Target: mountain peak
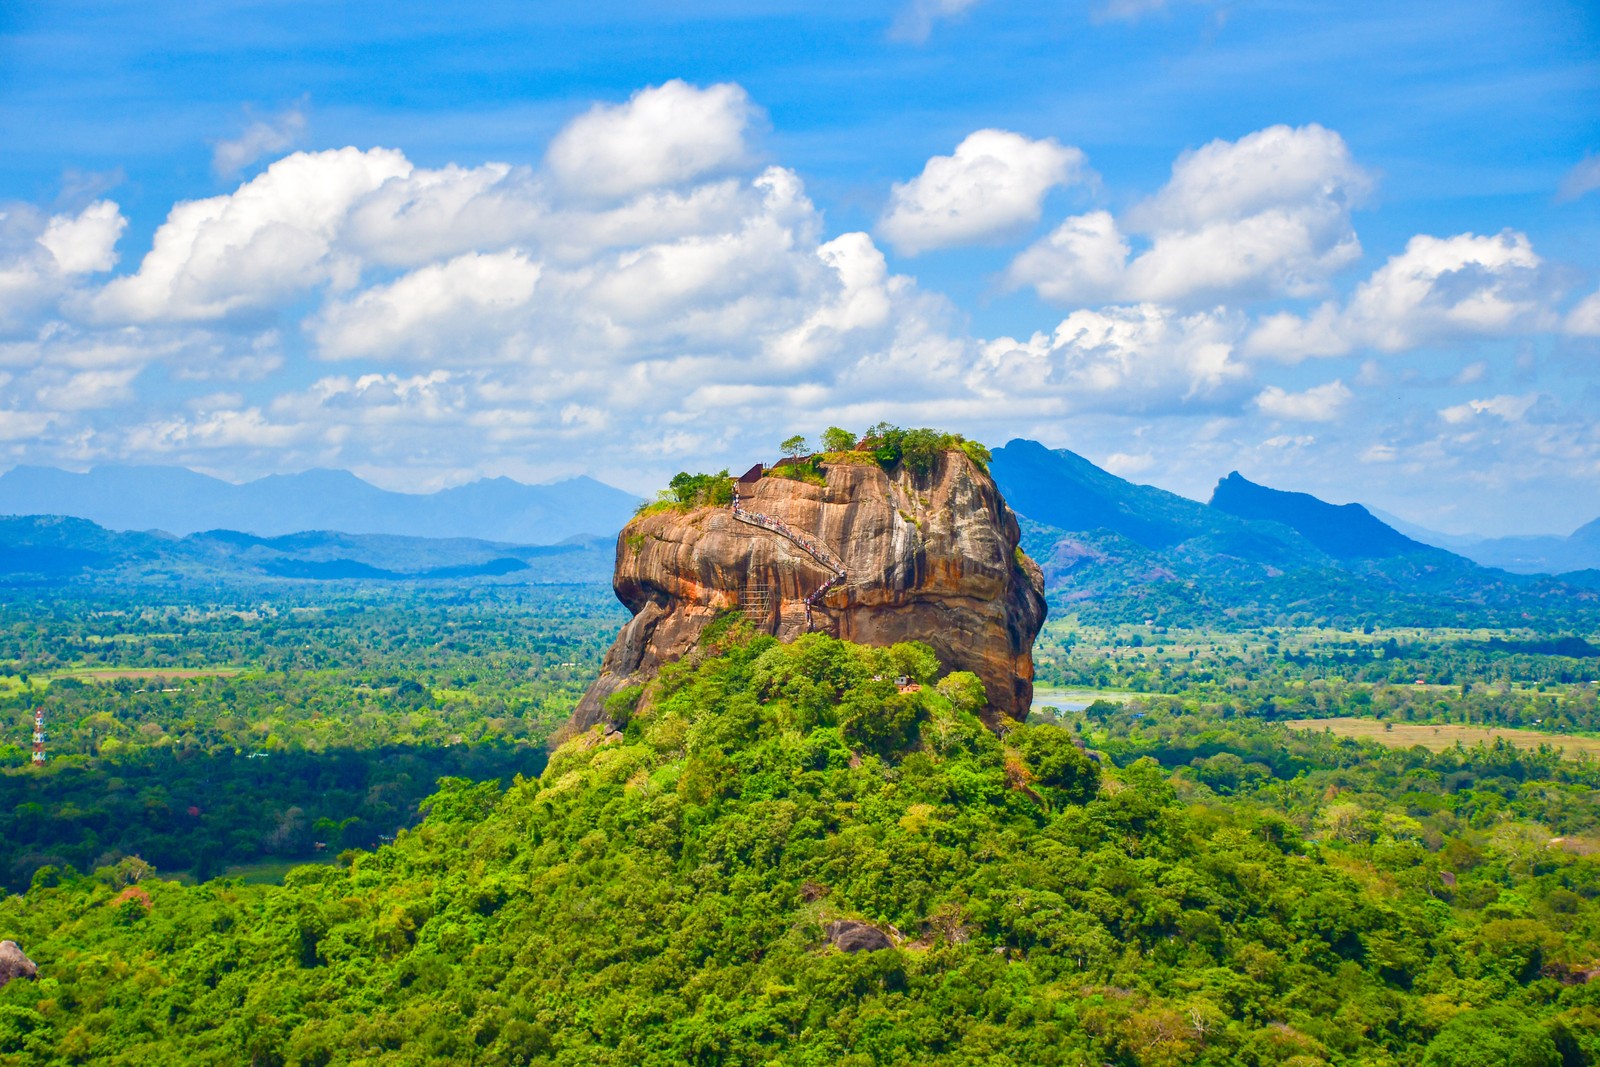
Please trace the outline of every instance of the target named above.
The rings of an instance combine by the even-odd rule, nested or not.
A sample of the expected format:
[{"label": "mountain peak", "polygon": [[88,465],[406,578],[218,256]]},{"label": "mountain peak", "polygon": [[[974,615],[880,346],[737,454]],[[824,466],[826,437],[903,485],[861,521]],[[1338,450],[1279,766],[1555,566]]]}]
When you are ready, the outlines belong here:
[{"label": "mountain peak", "polygon": [[1438,551],[1411,539],[1379,520],[1360,504],[1331,504],[1307,493],[1278,490],[1252,482],[1236,470],[1219,481],[1210,501],[1211,507],[1243,519],[1278,522],[1295,530],[1328,555],[1341,560],[1382,558],[1420,552]]}]

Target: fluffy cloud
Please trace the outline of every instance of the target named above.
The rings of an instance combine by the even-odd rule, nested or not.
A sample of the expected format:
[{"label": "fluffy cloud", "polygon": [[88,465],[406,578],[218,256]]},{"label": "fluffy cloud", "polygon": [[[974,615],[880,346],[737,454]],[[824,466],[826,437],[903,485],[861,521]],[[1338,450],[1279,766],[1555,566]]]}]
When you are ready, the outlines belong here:
[{"label": "fluffy cloud", "polygon": [[388,284],[370,287],[351,299],[327,306],[313,330],[322,355],[334,359],[376,355],[475,362],[495,361],[514,337],[514,320],[533,295],[542,269],[519,251],[495,253],[467,253],[443,263],[427,265]]},{"label": "fluffy cloud", "polygon": [[1304,317],[1284,312],[1266,318],[1247,341],[1246,353],[1292,361],[1311,356],[1342,355],[1362,346],[1395,352],[1427,343],[1477,334],[1505,334],[1516,329],[1553,325],[1539,271],[1542,264],[1525,235],[1508,231],[1495,236],[1463,234],[1447,238],[1419,235],[1357,287],[1343,308],[1327,302]]},{"label": "fluffy cloud", "polygon": [[1030,285],[1045,299],[1057,303],[1067,303],[1081,299],[1114,299],[1125,290],[1130,246],[1110,212],[1098,211],[1070,218],[1015,258],[1009,268],[1008,277],[1012,285]]},{"label": "fluffy cloud", "polygon": [[544,160],[549,171],[570,193],[601,198],[620,198],[654,187],[677,185],[742,164],[747,157],[746,132],[760,114],[741,87],[727,82],[700,89],[675,79],[660,86],[641,90],[620,106],[598,104],[564,128],[552,142]]},{"label": "fluffy cloud", "polygon": [[967,136],[950,156],[931,157],[918,177],[894,186],[888,208],[877,230],[898,251],[909,256],[933,249],[976,242],[1004,235],[1039,219],[1045,194],[1053,187],[1072,181],[1083,172],[1083,152],[1048,139],[1035,141],[1008,131],[984,128]]},{"label": "fluffy cloud", "polygon": [[264,157],[291,147],[304,133],[306,122],[304,105],[292,106],[271,119],[254,121],[238,138],[218,141],[214,148],[212,164],[214,172],[221,178],[234,178],[247,167]]},{"label": "fluffy cloud", "polygon": [[1010,285],[1031,287],[1051,302],[1128,300],[1176,303],[1228,294],[1305,296],[1322,290],[1332,275],[1359,259],[1361,250],[1350,220],[1350,209],[1368,192],[1371,182],[1338,134],[1314,124],[1302,127],[1273,126],[1232,142],[1217,140],[1177,159],[1164,189],[1129,213],[1126,232],[1147,237],[1148,248],[1134,256],[1123,227],[1106,211],[1073,217],[1017,257],[1007,273]]},{"label": "fluffy cloud", "polygon": [[1445,408],[1438,413],[1447,424],[1458,425],[1470,422],[1481,416],[1488,415],[1507,422],[1520,422],[1540,399],[1539,394],[1519,395],[1501,395],[1489,398],[1470,400],[1464,403]]},{"label": "fluffy cloud", "polygon": [[303,443],[306,430],[302,427],[273,423],[256,407],[241,410],[224,410],[202,413],[192,418],[177,417],[157,420],[132,427],[125,436],[124,447],[137,454],[159,456],[168,455],[191,456],[224,449],[243,450],[281,450]]},{"label": "fluffy cloud", "polygon": [[1221,310],[1182,315],[1155,304],[1074,311],[1050,334],[1037,333],[1024,342],[1005,337],[985,344],[973,382],[979,389],[1040,412],[1090,410],[1165,411],[1233,404],[1249,376],[1249,369],[1233,358],[1242,323],[1235,316]]},{"label": "fluffy cloud", "polygon": [[109,270],[118,262],[115,246],[127,224],[115,202],[97,200],[75,215],[62,214],[46,217],[26,205],[0,211],[0,336],[31,326],[39,315],[82,283],[84,276]]},{"label": "fluffy cloud", "polygon": [[[1016,259],[1050,297],[1093,301],[1051,317],[1055,329],[986,341],[973,335],[960,309],[892,269],[872,235],[831,232],[794,171],[751,164],[747,139],[757,112],[737,88],[669,84],[577,116],[537,167],[491,162],[423,168],[391,149],[291,153],[225,196],[175,205],[137,268],[105,281],[126,222],[107,200],[63,215],[17,206],[0,221],[0,457],[19,462],[145,458],[242,472],[342,465],[400,484],[437,485],[488,472],[533,479],[583,471],[642,491],[688,462],[729,463],[789,432],[888,419],[992,435],[1019,433],[1091,449],[1128,474],[1155,467],[1195,489],[1253,448],[1309,462],[1335,445],[1355,457],[1377,437],[1398,471],[1437,455],[1483,455],[1491,440],[1512,439],[1575,470],[1600,458],[1600,434],[1576,415],[1558,424],[1517,397],[1455,402],[1494,389],[1498,367],[1420,383],[1386,362],[1388,381],[1453,392],[1405,412],[1395,390],[1366,388],[1360,426],[1346,426],[1355,371],[1312,389],[1272,381],[1270,366],[1246,356],[1338,353],[1561,325],[1573,333],[1600,333],[1600,295],[1554,317],[1547,272],[1521,236],[1419,238],[1342,298],[1254,324],[1236,297],[1314,293],[1356,248],[1347,209],[1367,184],[1334,133],[1277,128],[1184,155],[1161,191],[1125,213],[1083,212]],[[989,237],[1035,217],[1049,189],[1084,172],[1077,151],[999,131],[980,131],[897,190],[880,232],[909,250]],[[1138,434],[1151,414],[1195,415],[1160,425],[1193,428],[1193,454]],[[1395,419],[1370,433],[1380,403]]]},{"label": "fluffy cloud", "polygon": [[[202,408],[151,418],[125,438],[125,447],[188,462],[201,455],[278,447],[301,462],[328,463],[354,452],[397,468],[446,456],[459,463],[600,434],[618,456],[726,447],[730,434],[765,433],[776,411],[839,411],[861,402],[880,418],[883,389],[898,390],[900,410],[962,392],[974,345],[950,326],[947,305],[889,271],[882,252],[861,232],[824,239],[822,220],[795,173],[774,166],[747,178],[717,178],[691,188],[649,190],[600,209],[542,190],[540,176],[494,165],[427,171],[398,160],[378,187],[350,199],[341,219],[319,219],[317,252],[301,281],[325,294],[322,307],[302,322],[311,356],[377,367],[373,372],[319,379],[313,387],[267,399],[219,393]],[[272,355],[269,330],[210,358],[219,371]],[[516,207],[509,227],[490,238],[473,232],[488,204]],[[274,296],[280,309],[304,298],[304,290],[282,289]],[[276,177],[276,166],[240,190],[248,196]],[[301,155],[319,166],[342,167],[346,161]],[[685,429],[699,424],[720,427],[714,436]],[[395,363],[411,364],[416,374],[394,374]],[[489,249],[459,251],[463,239]]]},{"label": "fluffy cloud", "polygon": [[489,252],[509,247],[534,235],[549,214],[547,197],[530,170],[501,163],[489,163],[476,167],[406,168],[353,201],[338,230],[340,248],[365,262],[388,267],[410,267],[470,251]]},{"label": "fluffy cloud", "polygon": [[96,296],[92,310],[102,321],[214,321],[238,310],[269,307],[307,288],[342,277],[349,282],[353,264],[340,264],[332,244],[352,205],[390,179],[410,174],[411,165],[399,151],[344,149],[317,153],[297,153],[280,160],[232,194],[178,204],[155,234],[153,246],[136,273],[113,280]]},{"label": "fluffy cloud", "polygon": [[57,215],[51,218],[38,243],[50,252],[60,272],[69,275],[103,272],[111,270],[119,260],[114,248],[127,224],[115,202],[99,201],[88,206],[76,216]]},{"label": "fluffy cloud", "polygon": [[1261,412],[1276,420],[1328,422],[1339,419],[1353,395],[1340,379],[1296,393],[1290,393],[1277,386],[1269,386],[1255,397],[1254,404]]},{"label": "fluffy cloud", "polygon": [[56,418],[52,413],[0,409],[0,442],[30,441],[36,438],[46,430]]}]

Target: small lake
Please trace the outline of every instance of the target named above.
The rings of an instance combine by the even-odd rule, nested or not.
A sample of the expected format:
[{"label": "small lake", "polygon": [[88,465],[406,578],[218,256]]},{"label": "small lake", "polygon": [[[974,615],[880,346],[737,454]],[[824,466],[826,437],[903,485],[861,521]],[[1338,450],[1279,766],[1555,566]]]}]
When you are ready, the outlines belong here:
[{"label": "small lake", "polygon": [[1031,708],[1054,707],[1063,711],[1081,712],[1096,700],[1103,700],[1115,703],[1124,703],[1131,699],[1134,694],[1116,691],[1100,691],[1077,689],[1045,688],[1035,688]]}]

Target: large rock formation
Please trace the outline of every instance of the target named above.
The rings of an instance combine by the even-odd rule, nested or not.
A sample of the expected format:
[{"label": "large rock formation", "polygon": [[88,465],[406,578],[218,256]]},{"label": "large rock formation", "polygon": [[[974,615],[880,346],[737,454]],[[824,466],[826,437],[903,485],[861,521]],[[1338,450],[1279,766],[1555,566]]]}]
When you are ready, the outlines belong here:
[{"label": "large rock formation", "polygon": [[[726,507],[652,511],[632,520],[618,536],[614,584],[618,597],[634,614],[604,659],[601,675],[577,706],[572,724],[583,729],[605,718],[604,703],[615,692],[644,680],[694,647],[704,627],[725,610],[740,610],[756,627],[787,641],[811,629],[872,646],[919,639],[933,647],[948,668],[973,671],[985,684],[992,713],[1025,718],[1032,699],[1032,645],[1045,617],[1041,571],[1018,550],[1019,525],[989,476],[960,451],[949,451],[922,475],[900,466],[889,472],[872,462],[828,464],[825,485],[770,475],[740,488],[744,518],[767,516],[782,530],[754,525]],[[829,556],[841,566],[845,577],[818,597],[817,592],[836,575]]]}]

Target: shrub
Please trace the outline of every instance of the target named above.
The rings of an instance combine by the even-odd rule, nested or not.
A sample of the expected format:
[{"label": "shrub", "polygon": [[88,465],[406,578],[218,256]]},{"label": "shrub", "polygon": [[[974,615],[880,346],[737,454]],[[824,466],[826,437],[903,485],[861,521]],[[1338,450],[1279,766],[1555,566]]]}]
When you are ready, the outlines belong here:
[{"label": "shrub", "polygon": [[992,455],[987,448],[960,435],[927,428],[904,429],[881,421],[868,429],[862,445],[887,469],[901,463],[913,473],[924,474],[931,471],[940,453],[959,449],[976,465],[986,471]]},{"label": "shrub", "polygon": [[726,506],[732,503],[733,481],[727,469],[714,474],[680,472],[670,479],[668,493],[676,503],[690,507],[711,506]]}]

